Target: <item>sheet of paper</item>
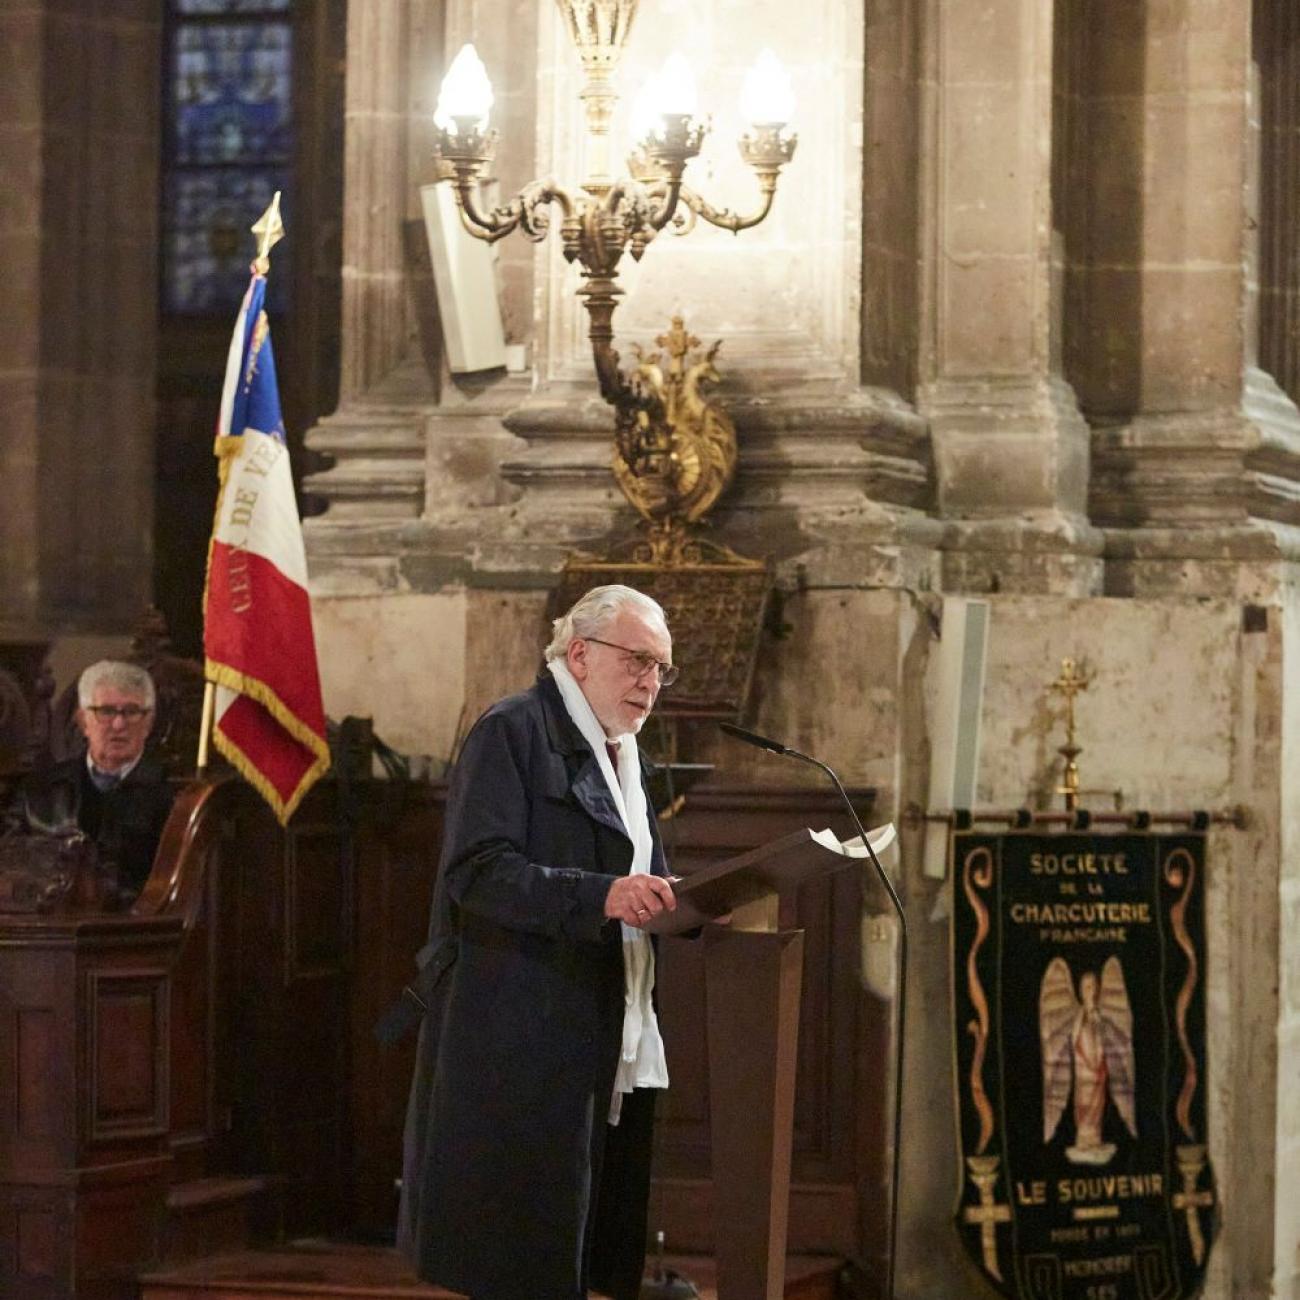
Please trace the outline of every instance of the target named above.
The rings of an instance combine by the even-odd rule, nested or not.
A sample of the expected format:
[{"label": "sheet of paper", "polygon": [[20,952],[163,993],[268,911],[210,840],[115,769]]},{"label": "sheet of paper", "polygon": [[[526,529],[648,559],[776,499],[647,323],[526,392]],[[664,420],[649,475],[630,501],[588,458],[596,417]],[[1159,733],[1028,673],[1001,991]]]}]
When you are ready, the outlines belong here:
[{"label": "sheet of paper", "polygon": [[[814,839],[828,849],[853,857],[866,857],[868,852],[859,835],[847,841],[840,841],[828,827],[821,830],[812,832]],[[896,838],[896,831],[892,822],[868,831],[868,837],[871,847],[878,857],[893,844]]]}]

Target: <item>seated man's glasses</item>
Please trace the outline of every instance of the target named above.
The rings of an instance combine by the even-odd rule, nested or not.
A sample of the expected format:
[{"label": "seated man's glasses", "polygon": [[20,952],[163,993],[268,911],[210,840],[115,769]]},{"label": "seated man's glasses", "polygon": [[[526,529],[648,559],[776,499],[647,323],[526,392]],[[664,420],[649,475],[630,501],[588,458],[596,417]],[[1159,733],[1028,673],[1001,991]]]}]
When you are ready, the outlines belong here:
[{"label": "seated man's glasses", "polygon": [[631,676],[638,679],[642,677],[653,668],[656,672],[660,686],[665,687],[671,686],[679,677],[680,671],[678,666],[658,660],[649,653],[635,650],[591,636],[584,636],[583,640],[590,641],[622,651],[627,657],[626,663]]},{"label": "seated man's glasses", "polygon": [[115,718],[120,717],[130,724],[138,721],[153,710],[148,708],[132,704],[123,706],[107,705],[91,705],[85,706],[85,711],[94,715],[102,722],[111,723]]}]

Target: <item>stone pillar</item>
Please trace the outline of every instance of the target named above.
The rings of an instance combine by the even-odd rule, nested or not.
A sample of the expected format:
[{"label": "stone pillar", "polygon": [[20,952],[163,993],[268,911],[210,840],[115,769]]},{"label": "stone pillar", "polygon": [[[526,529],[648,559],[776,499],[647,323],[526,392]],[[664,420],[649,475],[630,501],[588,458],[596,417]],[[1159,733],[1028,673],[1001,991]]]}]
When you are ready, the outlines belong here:
[{"label": "stone pillar", "polygon": [[[1300,919],[1300,813],[1293,795],[1300,777],[1300,681],[1300,592],[1297,588],[1295,566],[1291,566],[1286,606],[1271,619],[1273,625],[1280,623],[1282,689],[1278,701],[1269,700],[1281,716],[1278,781],[1268,792],[1277,837],[1267,846],[1276,856],[1278,875],[1276,912],[1280,941],[1278,945],[1277,1068],[1272,1090],[1276,1120],[1272,1135],[1276,1154],[1276,1196],[1272,1203],[1271,1283],[1272,1295],[1300,1294],[1300,1264],[1294,1244],[1300,1240],[1300,1111],[1296,1099],[1295,1080],[1300,1073]],[[1259,910],[1268,926],[1275,902],[1268,897]]]},{"label": "stone pillar", "polygon": [[[331,528],[353,520],[380,527],[419,516],[423,506],[424,446],[421,406],[436,400],[440,350],[431,276],[424,247],[418,190],[421,160],[431,149],[431,91],[441,60],[440,4],[376,0],[348,6],[344,160],[343,249],[339,410],[306,436],[309,447],[335,458],[334,470],[308,479],[308,488],[330,502]],[[375,551],[367,543],[351,550]]]},{"label": "stone pillar", "polygon": [[[526,393],[526,380],[495,373],[454,379],[446,367],[419,188],[433,179],[433,116],[444,67],[463,42],[472,40],[488,65],[496,96],[492,124],[502,132],[501,188],[515,188],[533,172],[533,72],[530,52],[526,77],[515,76],[519,50],[532,51],[536,3],[517,0],[507,18],[488,0],[367,0],[347,5],[342,353],[339,408],[307,434],[307,446],[332,458],[332,467],[307,478],[306,489],[327,502],[327,512],[305,522],[315,621],[324,664],[325,707],[333,714],[376,711],[368,665],[401,665],[401,656],[439,641],[445,657],[436,672],[411,671],[375,714],[378,730],[404,750],[445,756],[452,747],[464,684],[464,657],[458,647],[466,619],[464,586],[475,562],[475,539],[491,509],[509,499],[496,470],[504,450],[515,443],[500,419]],[[507,321],[519,322],[521,302],[531,308],[532,249],[523,241],[499,257]]]},{"label": "stone pillar", "polygon": [[[421,521],[436,515],[446,525],[467,509],[493,503],[481,484],[504,436],[499,419],[522,395],[523,383],[497,372],[454,380],[446,368],[419,187],[434,180],[434,112],[444,68],[464,41],[473,41],[489,68],[495,95],[491,124],[502,136],[498,167],[501,193],[511,193],[532,174],[534,98],[531,55],[525,78],[517,76],[518,50],[530,50],[537,6],[530,0],[515,4],[507,22],[487,0],[464,0],[448,6],[437,0],[377,0],[349,5],[345,156],[342,372],[339,410],[309,433],[307,445],[334,458],[334,467],[309,479],[309,489],[329,502],[329,512],[309,530],[309,547],[323,574],[355,559],[358,573],[372,569],[372,561],[426,551],[429,538]],[[531,304],[532,252],[522,239],[498,251],[504,312],[514,338],[520,337],[522,307]],[[446,550],[464,549],[461,532]]]},{"label": "stone pillar", "polygon": [[1217,1264],[1220,1285],[1207,1287],[1207,1295],[1257,1300],[1300,1294],[1300,1266],[1294,1245],[1300,1237],[1300,1120],[1293,1083],[1300,1068],[1300,980],[1295,939],[1300,913],[1300,820],[1292,793],[1300,773],[1300,710],[1294,697],[1300,688],[1300,602],[1292,574],[1283,608],[1246,607],[1242,612],[1237,671],[1231,681],[1238,720],[1232,751],[1233,794],[1247,813],[1246,826],[1229,838],[1233,869],[1223,872],[1214,888],[1220,898],[1210,919],[1211,962],[1218,950],[1220,993],[1211,997],[1210,1023],[1231,1026],[1209,1045],[1215,1102],[1210,1124],[1219,1126],[1216,1154],[1224,1220]]},{"label": "stone pillar", "polygon": [[1099,589],[1101,539],[1085,518],[1089,455],[1088,433],[1069,387],[1052,366],[1051,237],[1052,10],[1037,0],[997,0],[979,7],[934,0],[925,8],[927,65],[921,141],[923,173],[921,329],[919,407],[931,422],[939,513],[947,523],[944,583],[954,589],[1089,592]]},{"label": "stone pillar", "polygon": [[0,633],[26,637],[56,630],[123,631],[136,621],[151,592],[154,360],[156,327],[159,29],[157,5],[129,0],[90,15],[53,0],[35,1],[0,13],[0,266],[7,302],[0,325],[0,575]]},{"label": "stone pillar", "polygon": [[866,6],[863,133],[862,238],[862,382],[888,388],[914,401],[917,381],[918,295],[919,291],[918,220],[921,163],[917,149],[922,78],[917,55],[918,8],[909,0],[875,0]]},{"label": "stone pillar", "polygon": [[1300,15],[1295,6],[1274,0],[1260,0],[1254,7],[1254,60],[1258,74],[1258,272],[1259,286],[1257,363],[1275,379],[1293,401],[1300,396],[1300,339],[1296,333],[1300,322],[1300,94]]},{"label": "stone pillar", "polygon": [[1254,193],[1246,163],[1259,138],[1249,130],[1250,4],[1245,0],[1201,0],[1175,7],[1108,0],[1091,8],[1084,130],[1073,201],[1087,204],[1086,229],[1068,269],[1071,314],[1067,322],[1067,371],[1094,426],[1090,514],[1107,532],[1107,589],[1116,593],[1249,593],[1266,600],[1278,577],[1268,566],[1290,548],[1286,527],[1300,522],[1300,427],[1290,402],[1254,361],[1254,314],[1247,311]]},{"label": "stone pillar", "polygon": [[[1280,769],[1277,784],[1266,787],[1268,804],[1256,830],[1268,859],[1279,865],[1277,884],[1268,872],[1252,899],[1271,948],[1276,941],[1281,960],[1270,1032],[1275,1026],[1277,1067],[1271,1101],[1255,1119],[1262,1139],[1275,1142],[1276,1161],[1271,1177],[1261,1180],[1274,1197],[1252,1221],[1245,1206],[1239,1216],[1250,1233],[1251,1262],[1238,1270],[1263,1294],[1285,1295],[1300,1292],[1300,1265],[1293,1246],[1300,1236],[1300,1121],[1293,1082],[1300,1067],[1300,965],[1296,953],[1300,922],[1300,815],[1291,794],[1300,775],[1300,710],[1291,698],[1300,688],[1300,600],[1295,563],[1285,568],[1281,607],[1268,610],[1267,630],[1258,611],[1252,617],[1256,643],[1254,679],[1270,670],[1281,680],[1275,695],[1262,692],[1280,727],[1261,729],[1254,747],[1275,758]],[[1258,136],[1256,157],[1257,233],[1253,264],[1256,269],[1257,305],[1247,338],[1257,367],[1247,372],[1247,385],[1272,398],[1272,443],[1288,450],[1300,446],[1300,420],[1294,402],[1300,395],[1300,282],[1297,184],[1300,180],[1300,13],[1285,0],[1257,0],[1253,7]],[[1255,773],[1243,764],[1243,787],[1251,787]]]}]

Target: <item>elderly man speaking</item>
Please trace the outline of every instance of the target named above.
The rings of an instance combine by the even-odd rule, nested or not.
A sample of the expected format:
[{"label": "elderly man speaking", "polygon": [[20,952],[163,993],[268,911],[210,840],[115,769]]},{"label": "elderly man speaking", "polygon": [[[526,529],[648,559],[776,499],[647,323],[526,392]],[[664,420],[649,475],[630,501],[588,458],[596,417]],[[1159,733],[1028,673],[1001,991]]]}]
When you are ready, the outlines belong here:
[{"label": "elderly man speaking", "polygon": [[544,670],[533,688],[493,705],[473,726],[452,780],[430,935],[411,995],[426,1007],[407,1122],[400,1243],[422,1277],[480,1300],[586,1300],[588,1284],[620,1300],[636,1300],[643,1270],[654,1096],[669,1083],[653,1001],[654,947],[643,926],[675,905],[635,740],[663,687],[676,679],[670,635],[659,604],[627,586],[592,589],[555,623]]}]

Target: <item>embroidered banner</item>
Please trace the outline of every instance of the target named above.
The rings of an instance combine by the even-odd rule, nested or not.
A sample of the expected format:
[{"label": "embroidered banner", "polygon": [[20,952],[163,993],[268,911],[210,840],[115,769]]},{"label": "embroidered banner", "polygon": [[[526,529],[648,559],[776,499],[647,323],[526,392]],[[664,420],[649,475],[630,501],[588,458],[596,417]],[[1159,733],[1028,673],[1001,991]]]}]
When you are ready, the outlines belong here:
[{"label": "embroidered banner", "polygon": [[962,1181],[955,1221],[966,1250],[996,1291],[1019,1300],[1181,1300],[1199,1291],[1217,1220],[1216,1194],[1206,1146],[1204,838],[1203,834],[954,833],[954,904],[951,930],[955,1052]]}]

